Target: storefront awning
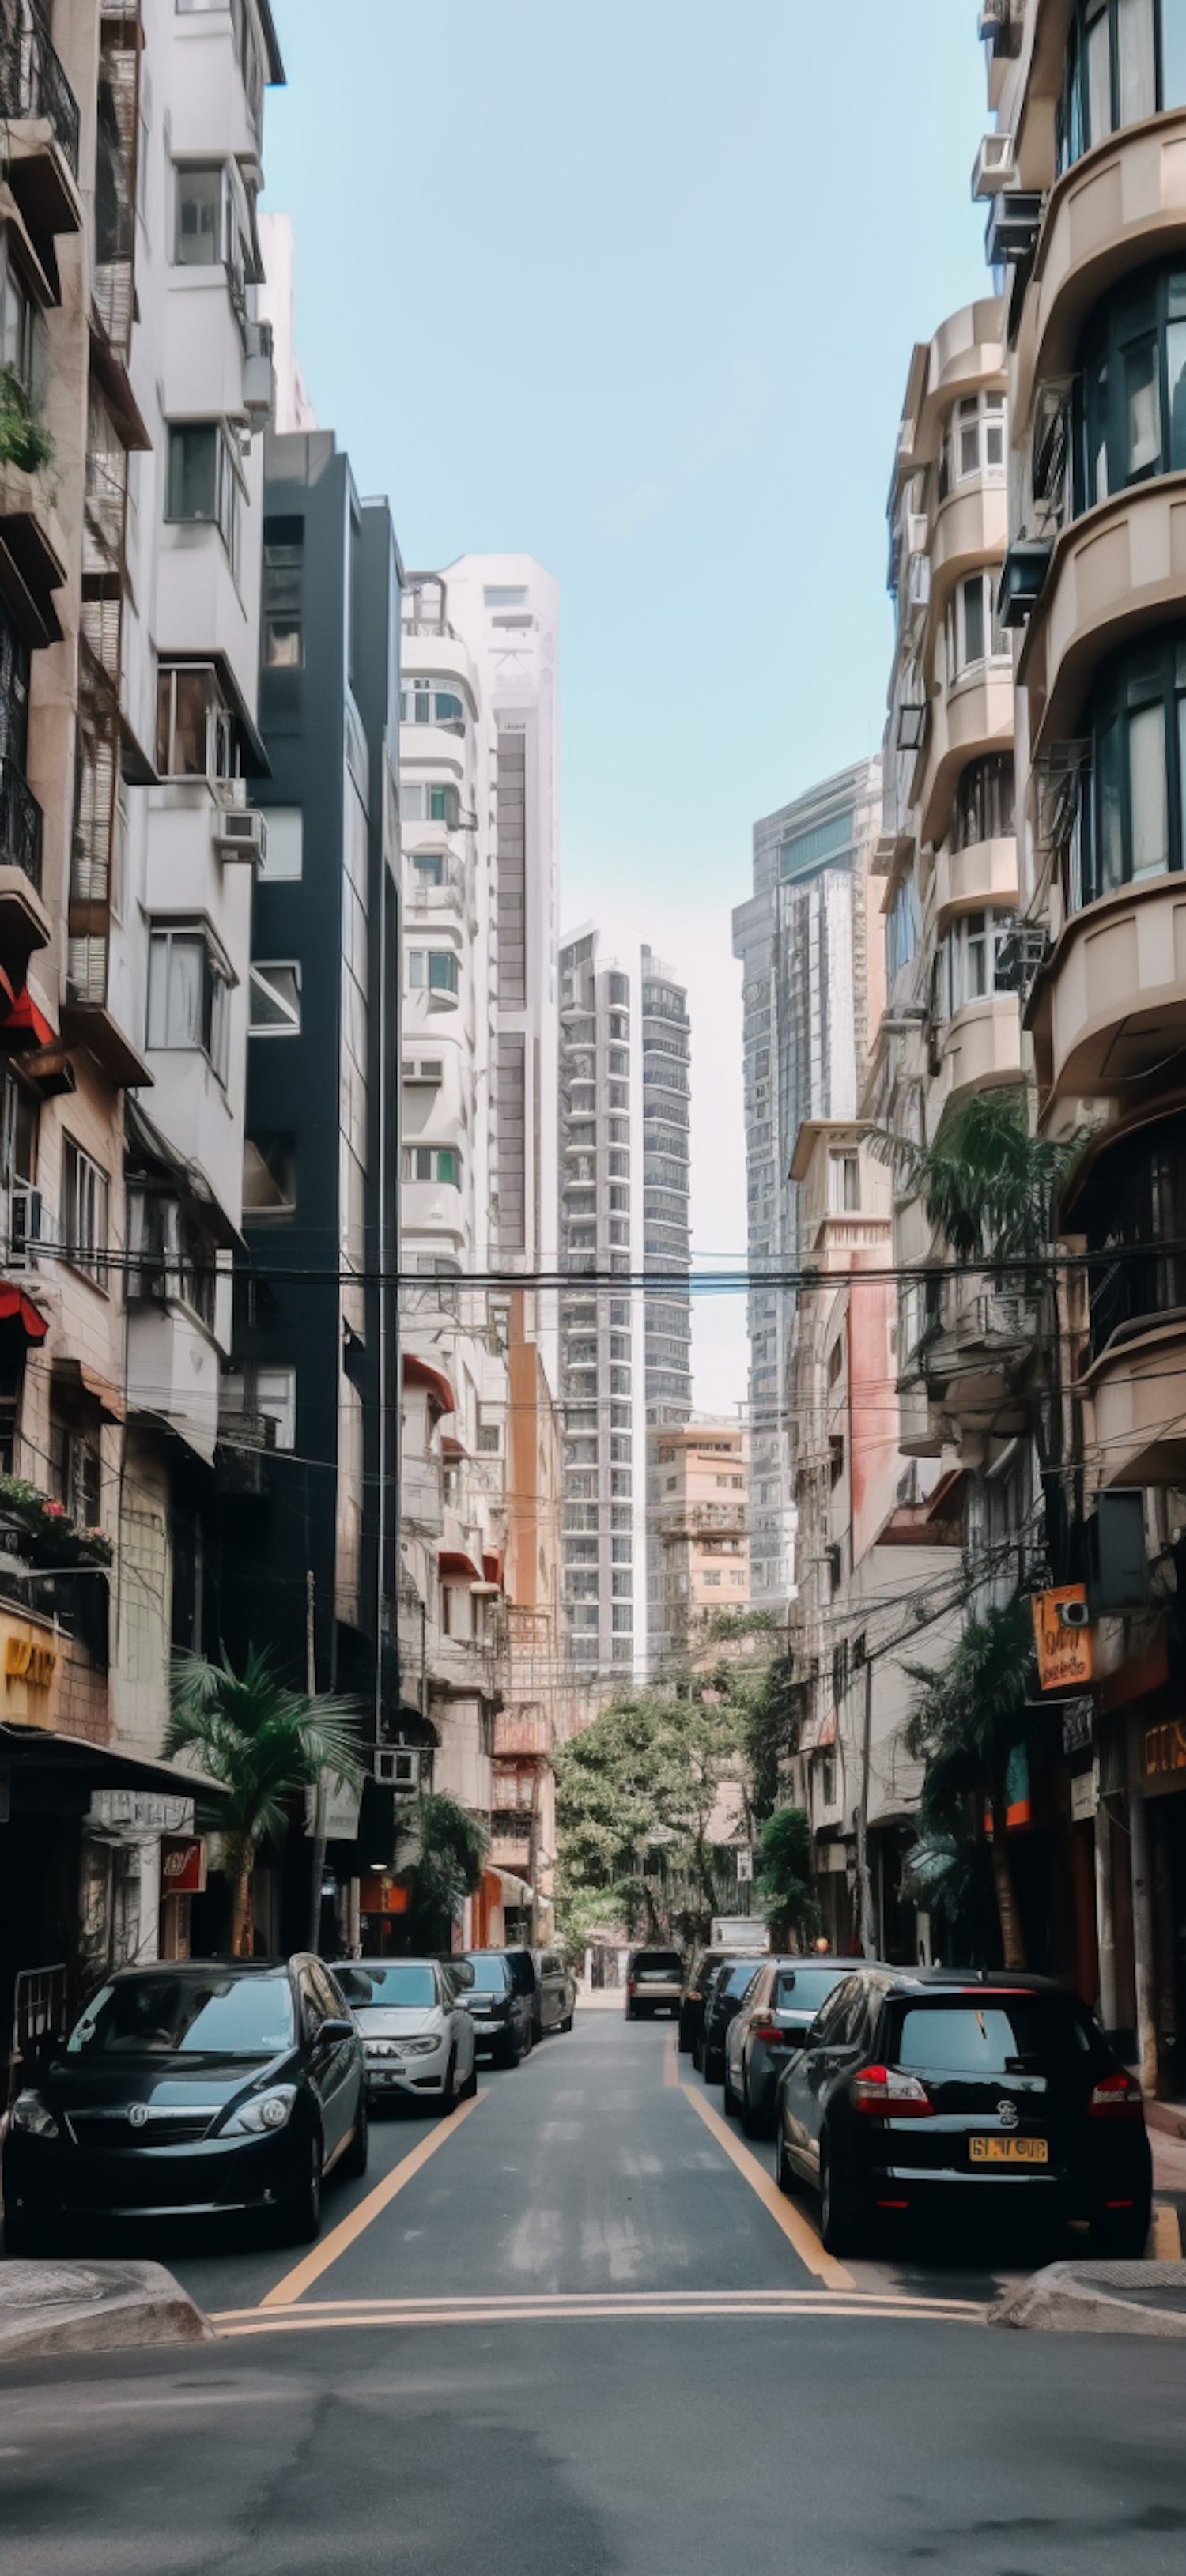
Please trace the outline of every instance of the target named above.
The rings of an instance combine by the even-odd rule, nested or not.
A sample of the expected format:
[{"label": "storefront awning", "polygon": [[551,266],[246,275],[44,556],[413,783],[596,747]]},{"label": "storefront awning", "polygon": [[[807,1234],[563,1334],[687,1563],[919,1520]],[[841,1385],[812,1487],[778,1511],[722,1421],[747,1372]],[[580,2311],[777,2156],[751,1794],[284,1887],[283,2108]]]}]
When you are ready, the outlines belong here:
[{"label": "storefront awning", "polygon": [[481,1567],[472,1556],[461,1550],[441,1549],[438,1555],[438,1570],[441,1578],[480,1582],[484,1580]]},{"label": "storefront awning", "polygon": [[0,1049],[6,1054],[18,1054],[29,1050],[54,1046],[58,1033],[30,993],[28,985],[23,985],[9,1004],[6,995],[0,996]]},{"label": "storefront awning", "polygon": [[221,1784],[183,1764],[149,1756],[134,1755],[51,1729],[7,1721],[4,1727],[0,1758],[9,1769],[14,1792],[21,1784],[38,1804],[49,1794],[55,1805],[85,1813],[92,1790],[126,1788],[193,1798],[199,1828],[204,1810],[211,1829],[221,1828],[228,1791]]},{"label": "storefront awning", "polygon": [[13,1282],[0,1284],[0,1325],[13,1324],[28,1343],[39,1343],[44,1340],[49,1328],[48,1318],[44,1317],[24,1291]]}]

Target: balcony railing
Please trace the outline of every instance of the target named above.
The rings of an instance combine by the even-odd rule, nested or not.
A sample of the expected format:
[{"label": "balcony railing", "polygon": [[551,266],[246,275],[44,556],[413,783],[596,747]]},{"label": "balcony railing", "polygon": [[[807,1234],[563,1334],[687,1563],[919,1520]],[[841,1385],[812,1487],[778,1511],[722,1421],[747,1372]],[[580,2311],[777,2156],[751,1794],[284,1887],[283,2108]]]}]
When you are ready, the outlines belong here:
[{"label": "balcony railing", "polygon": [[1172,1323],[1186,1323],[1186,1256],[1178,1252],[1124,1256],[1093,1273],[1090,1295],[1090,1343],[1092,1360],[1097,1359],[1117,1333],[1129,1339],[1135,1331]]},{"label": "balcony railing", "polygon": [[46,119],[74,177],[78,178],[80,111],[54,46],[38,0],[0,0],[0,114],[7,120]]},{"label": "balcony railing", "polygon": [[0,865],[19,868],[37,893],[41,892],[43,815],[41,808],[20,771],[11,760],[0,759]]}]

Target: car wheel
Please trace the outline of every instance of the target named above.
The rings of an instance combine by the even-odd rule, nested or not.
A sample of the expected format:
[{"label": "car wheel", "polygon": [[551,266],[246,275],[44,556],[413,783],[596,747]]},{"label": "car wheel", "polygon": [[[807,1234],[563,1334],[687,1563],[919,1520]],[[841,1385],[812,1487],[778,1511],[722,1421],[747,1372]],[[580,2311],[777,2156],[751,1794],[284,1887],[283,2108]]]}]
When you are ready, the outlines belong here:
[{"label": "car wheel", "polygon": [[685,2016],[681,2013],[678,2026],[678,2053],[683,2054],[690,2054],[693,2046],[693,2038],[690,2024]]},{"label": "car wheel", "polygon": [[1138,2261],[1144,2256],[1152,2215],[1151,2208],[1147,2203],[1132,2211],[1100,2213],[1091,2223],[1089,2234],[1090,2253],[1094,2260]]},{"label": "car wheel", "polygon": [[705,2049],[703,2071],[706,2084],[710,2086],[722,2081],[724,2070],[724,2053],[717,2049],[710,2050]]},{"label": "car wheel", "polygon": [[478,2086],[478,2073],[476,2053],[471,2064],[470,2073],[459,2089],[458,2099],[464,2101],[472,2100],[476,2097]]},{"label": "car wheel", "polygon": [[699,2073],[704,2073],[704,2054],[702,2041],[698,2038],[694,2038],[691,2051],[694,2070]]},{"label": "car wheel", "polygon": [[833,2161],[826,2145],[821,2145],[820,2166],[821,2239],[826,2251],[836,2257],[855,2250],[856,2229],[849,2197],[838,2183],[833,2168]]},{"label": "car wheel", "polygon": [[723,2076],[723,2107],[726,2118],[737,2117],[742,2108],[741,2102],[732,2085],[727,2062]]},{"label": "car wheel", "polygon": [[512,2026],[498,2044],[494,2054],[494,2062],[504,2069],[517,2067],[521,2061],[522,2049],[520,2036],[516,2027]]},{"label": "car wheel", "polygon": [[284,2236],[286,2241],[297,2243],[311,2243],[319,2236],[321,2223],[323,2147],[319,2132],[314,2131],[307,2143],[305,2178],[288,2203],[284,2215]]},{"label": "car wheel", "polygon": [[360,2087],[359,2103],[353,2138],[342,2160],[341,2169],[343,2175],[352,2178],[361,2178],[367,2170],[369,2147],[369,2130],[368,2109],[365,2082]]},{"label": "car wheel", "polygon": [[790,2198],[796,2190],[796,2181],[786,2152],[785,2141],[780,2131],[777,2147],[775,2180],[779,2191]]},{"label": "car wheel", "polygon": [[456,2078],[456,2053],[450,2055],[445,2080],[439,2102],[439,2112],[442,2119],[452,2116],[458,2097]]},{"label": "car wheel", "polygon": [[558,2025],[559,2032],[564,2033],[572,2032],[573,2024],[573,2013],[570,2011],[567,2016],[560,2021]]}]

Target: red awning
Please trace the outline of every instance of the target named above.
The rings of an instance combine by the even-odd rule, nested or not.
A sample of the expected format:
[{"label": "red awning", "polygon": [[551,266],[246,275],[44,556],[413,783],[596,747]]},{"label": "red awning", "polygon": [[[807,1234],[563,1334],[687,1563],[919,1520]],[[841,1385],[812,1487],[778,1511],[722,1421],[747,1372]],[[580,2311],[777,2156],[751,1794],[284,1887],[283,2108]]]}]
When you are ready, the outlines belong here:
[{"label": "red awning", "polygon": [[460,1459],[465,1458],[468,1454],[462,1442],[452,1435],[442,1434],[440,1446],[442,1455],[446,1458]]},{"label": "red awning", "polygon": [[483,1555],[483,1573],[486,1583],[502,1584],[503,1558],[501,1553]]},{"label": "red awning", "polygon": [[31,1048],[50,1046],[56,1041],[57,1032],[33,999],[26,984],[0,1019],[0,1047],[6,1053],[19,1053]]},{"label": "red awning", "polygon": [[411,1352],[403,1355],[403,1382],[405,1387],[419,1388],[426,1391],[442,1413],[453,1413],[456,1409],[456,1401],[451,1384],[444,1372]]},{"label": "red awning", "polygon": [[1,1283],[0,1288],[0,1323],[16,1321],[28,1341],[39,1343],[44,1340],[49,1328],[48,1319],[42,1315],[22,1289],[12,1283]]},{"label": "red awning", "polygon": [[447,1579],[460,1579],[479,1582],[483,1580],[480,1568],[467,1553],[459,1550],[441,1549],[438,1555],[438,1569],[441,1577]]}]

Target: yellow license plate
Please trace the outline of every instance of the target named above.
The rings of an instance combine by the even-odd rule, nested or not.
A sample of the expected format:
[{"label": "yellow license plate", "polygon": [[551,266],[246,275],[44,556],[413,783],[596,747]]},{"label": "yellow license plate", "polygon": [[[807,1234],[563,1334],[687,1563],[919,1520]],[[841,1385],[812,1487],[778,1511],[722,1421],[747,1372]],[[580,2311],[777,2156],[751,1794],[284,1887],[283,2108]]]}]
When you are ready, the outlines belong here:
[{"label": "yellow license plate", "polygon": [[1046,2165],[1049,2160],[1048,2142],[1044,2138],[989,2136],[973,2135],[969,2141],[971,2161],[986,2164],[1019,2164]]}]

